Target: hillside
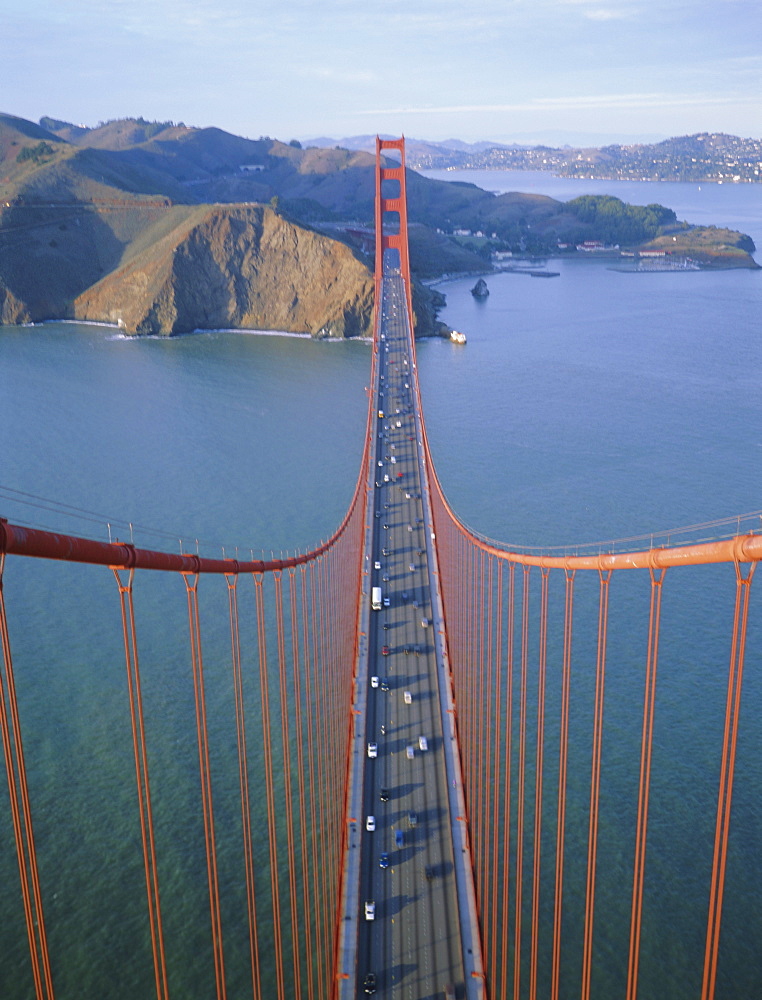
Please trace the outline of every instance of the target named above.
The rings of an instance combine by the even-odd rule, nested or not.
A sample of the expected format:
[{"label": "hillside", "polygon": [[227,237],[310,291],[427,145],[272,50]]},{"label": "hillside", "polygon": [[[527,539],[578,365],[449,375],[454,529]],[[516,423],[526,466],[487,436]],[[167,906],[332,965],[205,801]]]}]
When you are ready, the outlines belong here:
[{"label": "hillside", "polygon": [[309,333],[321,337],[351,337],[368,335],[374,283],[368,269],[343,245],[293,225],[263,206],[203,206],[190,211],[173,209],[169,220],[162,220],[140,236],[148,249],[127,253],[125,263],[74,299],[72,313],[75,318],[113,322],[137,334],[170,335],[200,329],[233,328],[270,329]]},{"label": "hillside", "polygon": [[[372,262],[366,255],[368,239],[357,235],[373,228],[374,157],[363,149],[307,148],[265,137],[246,139],[215,128],[190,128],[181,123],[129,119],[104,123],[94,129],[46,118],[38,125],[11,115],[0,115],[0,323],[12,323],[73,316],[121,320],[128,331],[174,332],[211,325],[252,325],[350,337],[368,331],[371,309],[367,291]],[[409,170],[407,177],[413,275],[428,278],[452,271],[477,272],[489,267],[490,251],[500,249],[529,254],[555,253],[557,243],[602,238],[632,246],[687,233],[689,228],[660,206],[637,209],[610,198],[592,211],[547,197],[515,193],[496,195],[469,184],[431,180]],[[690,229],[690,240],[713,266],[756,266],[748,253],[754,246],[744,235],[708,229]],[[435,301],[420,288],[416,293],[421,333],[437,330]],[[484,234],[478,239],[459,239],[458,230]],[[201,282],[209,283],[209,295],[197,294]]]}]

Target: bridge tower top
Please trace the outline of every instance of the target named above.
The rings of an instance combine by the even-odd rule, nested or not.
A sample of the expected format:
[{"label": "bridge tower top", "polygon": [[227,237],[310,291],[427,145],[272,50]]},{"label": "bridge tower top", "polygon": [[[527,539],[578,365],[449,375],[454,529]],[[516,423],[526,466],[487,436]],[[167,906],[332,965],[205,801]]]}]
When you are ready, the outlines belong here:
[{"label": "bridge tower top", "polygon": [[[375,278],[376,302],[380,301],[379,293],[381,280],[384,270],[385,250],[394,249],[399,252],[400,272],[405,284],[408,308],[411,321],[413,317],[408,242],[405,151],[405,141],[404,136],[397,139],[382,139],[376,136],[375,201]],[[400,165],[390,165],[388,160],[381,161],[383,150],[398,150],[400,155]],[[384,230],[385,213],[397,213],[399,220],[398,226]],[[384,192],[383,181],[396,181],[399,187],[393,196],[387,196]]]}]

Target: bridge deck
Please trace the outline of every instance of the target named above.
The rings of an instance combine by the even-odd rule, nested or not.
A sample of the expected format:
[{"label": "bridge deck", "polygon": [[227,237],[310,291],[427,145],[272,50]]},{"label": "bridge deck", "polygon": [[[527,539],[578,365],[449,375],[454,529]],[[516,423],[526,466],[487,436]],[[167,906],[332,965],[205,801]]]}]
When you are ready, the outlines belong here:
[{"label": "bridge deck", "polygon": [[[378,994],[400,1000],[444,997],[446,986],[453,985],[456,997],[478,997],[481,984],[478,937],[473,910],[465,827],[450,693],[444,668],[440,602],[431,565],[433,535],[422,472],[414,387],[415,376],[404,284],[398,272],[388,267],[382,285],[376,385],[377,419],[366,557],[368,602],[375,586],[381,589],[382,608],[365,615],[367,642],[362,659],[353,765],[354,809],[349,852],[360,894],[347,894],[348,921],[357,920],[355,985],[340,995],[366,995],[366,975],[373,974]],[[375,919],[365,919],[365,903],[375,903]],[[377,756],[368,756],[370,743],[375,743]]]}]

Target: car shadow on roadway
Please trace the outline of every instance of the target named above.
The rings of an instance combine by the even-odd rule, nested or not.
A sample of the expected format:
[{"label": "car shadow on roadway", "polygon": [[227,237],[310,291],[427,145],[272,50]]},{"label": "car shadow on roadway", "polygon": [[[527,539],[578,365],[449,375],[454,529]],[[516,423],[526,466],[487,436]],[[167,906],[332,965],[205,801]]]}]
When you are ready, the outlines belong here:
[{"label": "car shadow on roadway", "polygon": [[418,902],[421,897],[420,895],[399,894],[385,899],[377,904],[377,911],[379,907],[381,912],[376,914],[384,919],[397,916],[401,913],[404,908],[411,904]]},{"label": "car shadow on roadway", "polygon": [[[399,963],[379,973],[378,978],[378,984],[381,990],[390,989],[399,984],[408,976],[418,971],[418,966],[411,963]],[[436,994],[430,999],[436,1000]]]},{"label": "car shadow on roadway", "polygon": [[398,785],[393,788],[389,789],[389,803],[399,798],[412,794],[417,789],[423,788],[424,786],[423,782],[409,783]]}]

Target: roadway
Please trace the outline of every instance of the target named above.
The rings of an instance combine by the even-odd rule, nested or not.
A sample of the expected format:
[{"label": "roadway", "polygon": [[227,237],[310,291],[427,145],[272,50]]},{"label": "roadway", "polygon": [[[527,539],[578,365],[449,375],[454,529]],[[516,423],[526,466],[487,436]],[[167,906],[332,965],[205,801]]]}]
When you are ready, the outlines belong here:
[{"label": "roadway", "polygon": [[[446,985],[454,984],[458,998],[464,996],[464,968],[453,850],[429,573],[425,519],[413,407],[413,360],[410,356],[404,285],[398,274],[390,273],[384,279],[376,387],[377,420],[370,587],[381,587],[384,606],[370,615],[368,634],[368,663],[364,785],[362,795],[359,938],[357,956],[357,996],[366,996],[366,974],[376,975],[376,993],[397,1000],[432,1000],[445,997]],[[375,919],[365,919],[365,901],[375,902]],[[377,744],[377,757],[368,756],[367,743]],[[374,817],[375,830],[367,830],[369,816]],[[388,868],[380,865],[384,853],[388,855]]]}]

